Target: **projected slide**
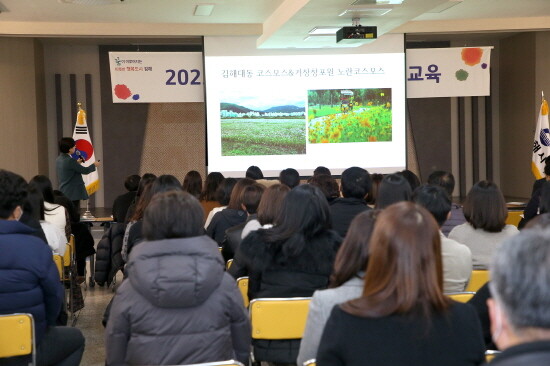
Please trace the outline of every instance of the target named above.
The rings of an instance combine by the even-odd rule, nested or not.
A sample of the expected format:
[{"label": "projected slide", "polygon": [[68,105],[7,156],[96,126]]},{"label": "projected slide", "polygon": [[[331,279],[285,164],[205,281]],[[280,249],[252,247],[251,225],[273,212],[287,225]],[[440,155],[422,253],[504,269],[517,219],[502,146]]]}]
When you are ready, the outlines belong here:
[{"label": "projected slide", "polygon": [[260,93],[256,94],[251,91],[232,90],[227,92],[227,96],[222,96],[220,108],[222,156],[249,155],[290,155],[306,153],[305,109],[304,94],[295,90],[275,90],[270,93]]},{"label": "projected slide", "polygon": [[319,165],[327,166],[337,174],[351,166],[360,166],[376,172],[392,172],[406,166],[405,132],[405,86],[403,53],[331,55],[245,56],[210,56],[206,52],[205,61],[208,147],[208,170],[222,172],[231,176],[242,176],[249,165],[257,165],[268,175],[275,176],[283,168],[294,167],[303,175],[309,175]]},{"label": "projected slide", "polygon": [[308,135],[310,143],[371,142],[384,141],[391,141],[392,133],[391,88],[379,89],[313,90],[308,91]]}]

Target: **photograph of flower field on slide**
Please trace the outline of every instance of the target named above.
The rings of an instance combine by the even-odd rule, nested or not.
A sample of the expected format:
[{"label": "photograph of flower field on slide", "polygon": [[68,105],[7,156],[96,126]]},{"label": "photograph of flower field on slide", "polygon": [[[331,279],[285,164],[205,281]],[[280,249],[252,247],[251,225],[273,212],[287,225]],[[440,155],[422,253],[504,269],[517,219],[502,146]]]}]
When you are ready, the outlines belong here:
[{"label": "photograph of flower field on slide", "polygon": [[308,139],[310,143],[336,143],[392,141],[392,133],[391,88],[383,88],[373,89],[350,89],[308,90]]},{"label": "photograph of flower field on slide", "polygon": [[273,94],[243,95],[237,92],[228,94],[220,104],[221,132],[222,156],[263,155],[297,155],[306,153],[306,137],[305,102],[303,93],[292,95],[295,91],[284,90],[283,94],[278,96]]}]

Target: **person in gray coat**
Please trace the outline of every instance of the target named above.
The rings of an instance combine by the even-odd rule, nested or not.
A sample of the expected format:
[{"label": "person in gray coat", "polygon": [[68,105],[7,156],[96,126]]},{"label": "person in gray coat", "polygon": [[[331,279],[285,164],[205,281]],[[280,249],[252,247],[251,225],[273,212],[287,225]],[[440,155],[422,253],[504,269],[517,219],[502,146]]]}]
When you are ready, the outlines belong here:
[{"label": "person in gray coat", "polygon": [[143,233],[146,240],[132,251],[126,267],[128,278],[122,282],[114,298],[105,337],[107,365],[165,365],[201,363],[235,359],[247,364],[250,347],[251,329],[241,295],[233,278],[224,271],[224,264],[216,242],[203,234],[204,212],[198,200],[186,192],[170,191],[155,195],[146,210],[143,222]]},{"label": "person in gray coat", "polygon": [[308,317],[297,360],[297,365],[302,365],[306,361],[316,358],[317,351],[324,328],[334,306],[352,299],[360,297],[364,286],[363,277],[368,262],[368,246],[370,238],[379,210],[368,210],[357,215],[352,221],[347,234],[336,256],[333,272],[330,279],[329,289],[315,291],[309,306]]},{"label": "person in gray coat", "polygon": [[76,145],[74,139],[68,137],[64,137],[59,140],[59,147],[60,153],[56,160],[56,169],[59,182],[59,190],[73,202],[78,211],[80,200],[88,200],[88,196],[84,182],[82,178],[82,174],[88,174],[95,171],[100,164],[99,162],[95,162],[91,165],[87,167],[82,166],[83,158],[79,158],[78,161],[72,158],[71,156],[75,151]]}]

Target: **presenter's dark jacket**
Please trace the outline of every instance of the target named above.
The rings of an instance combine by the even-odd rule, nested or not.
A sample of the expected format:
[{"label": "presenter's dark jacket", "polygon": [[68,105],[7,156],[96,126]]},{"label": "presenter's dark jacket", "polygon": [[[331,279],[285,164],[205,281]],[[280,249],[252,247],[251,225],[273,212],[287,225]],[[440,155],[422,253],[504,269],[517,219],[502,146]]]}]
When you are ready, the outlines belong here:
[{"label": "presenter's dark jacket", "polygon": [[322,366],[332,365],[361,366],[365,365],[418,366],[474,366],[483,364],[485,349],[477,314],[471,305],[455,302],[446,311],[434,313],[428,319],[414,314],[396,314],[380,317],[361,317],[352,315],[342,310],[338,305],[334,307],[324,329],[317,355],[317,365]]},{"label": "presenter's dark jacket", "polygon": [[72,201],[83,200],[88,199],[88,195],[82,178],[82,174],[88,174],[96,170],[96,168],[93,164],[88,167],[85,167],[78,163],[75,159],[71,158],[68,154],[60,153],[56,160],[56,167],[60,191]]},{"label": "presenter's dark jacket", "polygon": [[49,325],[55,325],[55,321],[61,309],[63,296],[63,289],[60,282],[58,271],[53,261],[51,249],[40,239],[32,235],[34,230],[18,221],[0,220],[0,314],[21,313],[31,313],[34,317],[36,340],[39,344]]}]

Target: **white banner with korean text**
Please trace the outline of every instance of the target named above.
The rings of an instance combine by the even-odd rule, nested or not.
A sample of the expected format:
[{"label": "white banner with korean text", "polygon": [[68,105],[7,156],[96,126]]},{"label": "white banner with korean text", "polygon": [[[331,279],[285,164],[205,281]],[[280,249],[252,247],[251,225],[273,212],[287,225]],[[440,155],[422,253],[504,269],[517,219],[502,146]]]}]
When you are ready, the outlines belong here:
[{"label": "white banner with korean text", "polygon": [[485,96],[490,95],[490,55],[492,47],[471,47],[467,48],[446,48],[410,49],[406,51],[406,62],[407,98],[455,97],[474,96]]},{"label": "white banner with korean text", "polygon": [[203,58],[201,52],[109,52],[109,60],[111,76],[112,96],[114,103],[160,103],[183,102],[204,102],[203,69]]}]

